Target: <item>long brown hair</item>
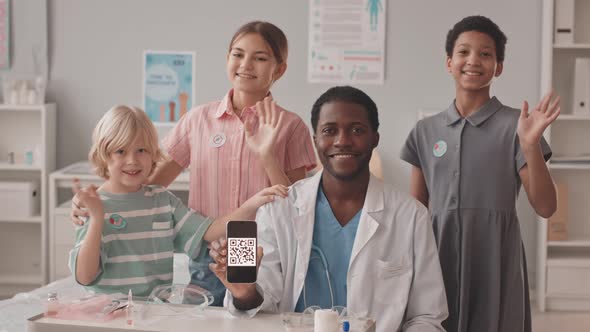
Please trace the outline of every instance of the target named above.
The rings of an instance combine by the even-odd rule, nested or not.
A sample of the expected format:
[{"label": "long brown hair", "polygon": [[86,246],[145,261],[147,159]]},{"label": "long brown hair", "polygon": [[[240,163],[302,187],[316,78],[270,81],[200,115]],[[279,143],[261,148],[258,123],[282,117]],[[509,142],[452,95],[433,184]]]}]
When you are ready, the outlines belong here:
[{"label": "long brown hair", "polygon": [[230,42],[228,52],[230,51],[235,41],[244,35],[250,33],[256,33],[260,35],[270,47],[277,62],[279,64],[286,62],[288,51],[288,44],[286,36],[280,28],[271,23],[263,21],[252,21],[241,26],[234,34]]}]

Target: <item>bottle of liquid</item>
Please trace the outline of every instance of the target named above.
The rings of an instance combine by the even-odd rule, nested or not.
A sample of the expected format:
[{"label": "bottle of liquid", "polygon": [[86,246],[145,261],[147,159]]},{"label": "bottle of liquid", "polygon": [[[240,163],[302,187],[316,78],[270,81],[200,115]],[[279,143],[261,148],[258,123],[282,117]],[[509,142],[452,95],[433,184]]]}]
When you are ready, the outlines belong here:
[{"label": "bottle of liquid", "polygon": [[132,293],[131,289],[129,289],[128,296],[128,301],[126,311],[126,319],[127,325],[132,326],[134,325],[134,319],[133,315],[134,305],[132,299]]},{"label": "bottle of liquid", "polygon": [[57,312],[59,308],[59,301],[56,292],[49,292],[48,295],[45,305],[45,310],[44,315],[47,317],[51,317],[56,316]]},{"label": "bottle of liquid", "polygon": [[349,332],[350,330],[350,325],[349,321],[343,321],[342,326],[342,331],[345,332]]}]

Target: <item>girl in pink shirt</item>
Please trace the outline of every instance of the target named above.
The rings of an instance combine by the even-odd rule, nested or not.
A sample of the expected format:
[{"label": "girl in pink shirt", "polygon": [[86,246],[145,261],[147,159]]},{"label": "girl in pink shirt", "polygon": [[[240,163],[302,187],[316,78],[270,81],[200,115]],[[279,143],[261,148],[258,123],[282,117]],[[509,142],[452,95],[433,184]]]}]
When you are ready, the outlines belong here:
[{"label": "girl in pink shirt", "polygon": [[[167,186],[187,167],[190,172],[190,185],[188,206],[206,216],[213,217],[224,215],[234,210],[260,190],[271,185],[280,184],[288,185],[305,177],[307,171],[317,166],[309,130],[299,116],[280,107],[272,99],[269,88],[286,72],[288,47],[286,36],[279,28],[268,22],[254,21],[240,27],[231,39],[228,50],[226,71],[233,88],[219,101],[215,101],[198,106],[183,116],[164,141],[164,146],[170,158],[158,167],[149,183]],[[202,256],[190,262],[191,282],[208,290],[215,296],[215,305],[222,305],[225,289],[208,267],[211,260],[204,249]],[[74,208],[73,215],[85,215],[82,211]]]}]

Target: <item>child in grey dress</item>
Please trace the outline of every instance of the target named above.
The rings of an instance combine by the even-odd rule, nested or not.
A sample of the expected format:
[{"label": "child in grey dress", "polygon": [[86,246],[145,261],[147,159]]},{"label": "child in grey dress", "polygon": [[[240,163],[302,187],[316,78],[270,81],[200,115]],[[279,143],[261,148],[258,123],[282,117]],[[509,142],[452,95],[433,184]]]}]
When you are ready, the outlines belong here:
[{"label": "child in grey dress", "polygon": [[525,101],[522,110],[506,107],[495,97],[489,96],[492,79],[502,74],[506,37],[494,22],[483,16],[471,16],[459,21],[448,34],[446,45],[448,71],[455,79],[456,97],[447,110],[418,122],[410,134],[401,152],[401,158],[412,165],[411,193],[430,209],[448,299],[449,317],[443,326],[449,331],[531,331],[530,308],[525,255],[516,210],[516,200],[522,183],[535,212],[544,217],[552,216],[556,208],[556,194],[551,176],[545,163],[551,157],[551,150],[542,136],[544,130],[559,116],[559,97],[554,98],[552,93],[546,95],[537,107],[530,111]]}]

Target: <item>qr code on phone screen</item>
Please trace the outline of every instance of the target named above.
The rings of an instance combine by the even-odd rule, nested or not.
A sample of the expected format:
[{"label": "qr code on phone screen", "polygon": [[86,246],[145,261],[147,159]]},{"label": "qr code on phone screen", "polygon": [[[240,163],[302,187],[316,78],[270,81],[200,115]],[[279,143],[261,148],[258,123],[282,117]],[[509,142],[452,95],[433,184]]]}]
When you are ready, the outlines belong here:
[{"label": "qr code on phone screen", "polygon": [[228,251],[228,266],[256,266],[256,242],[254,238],[229,238]]}]

